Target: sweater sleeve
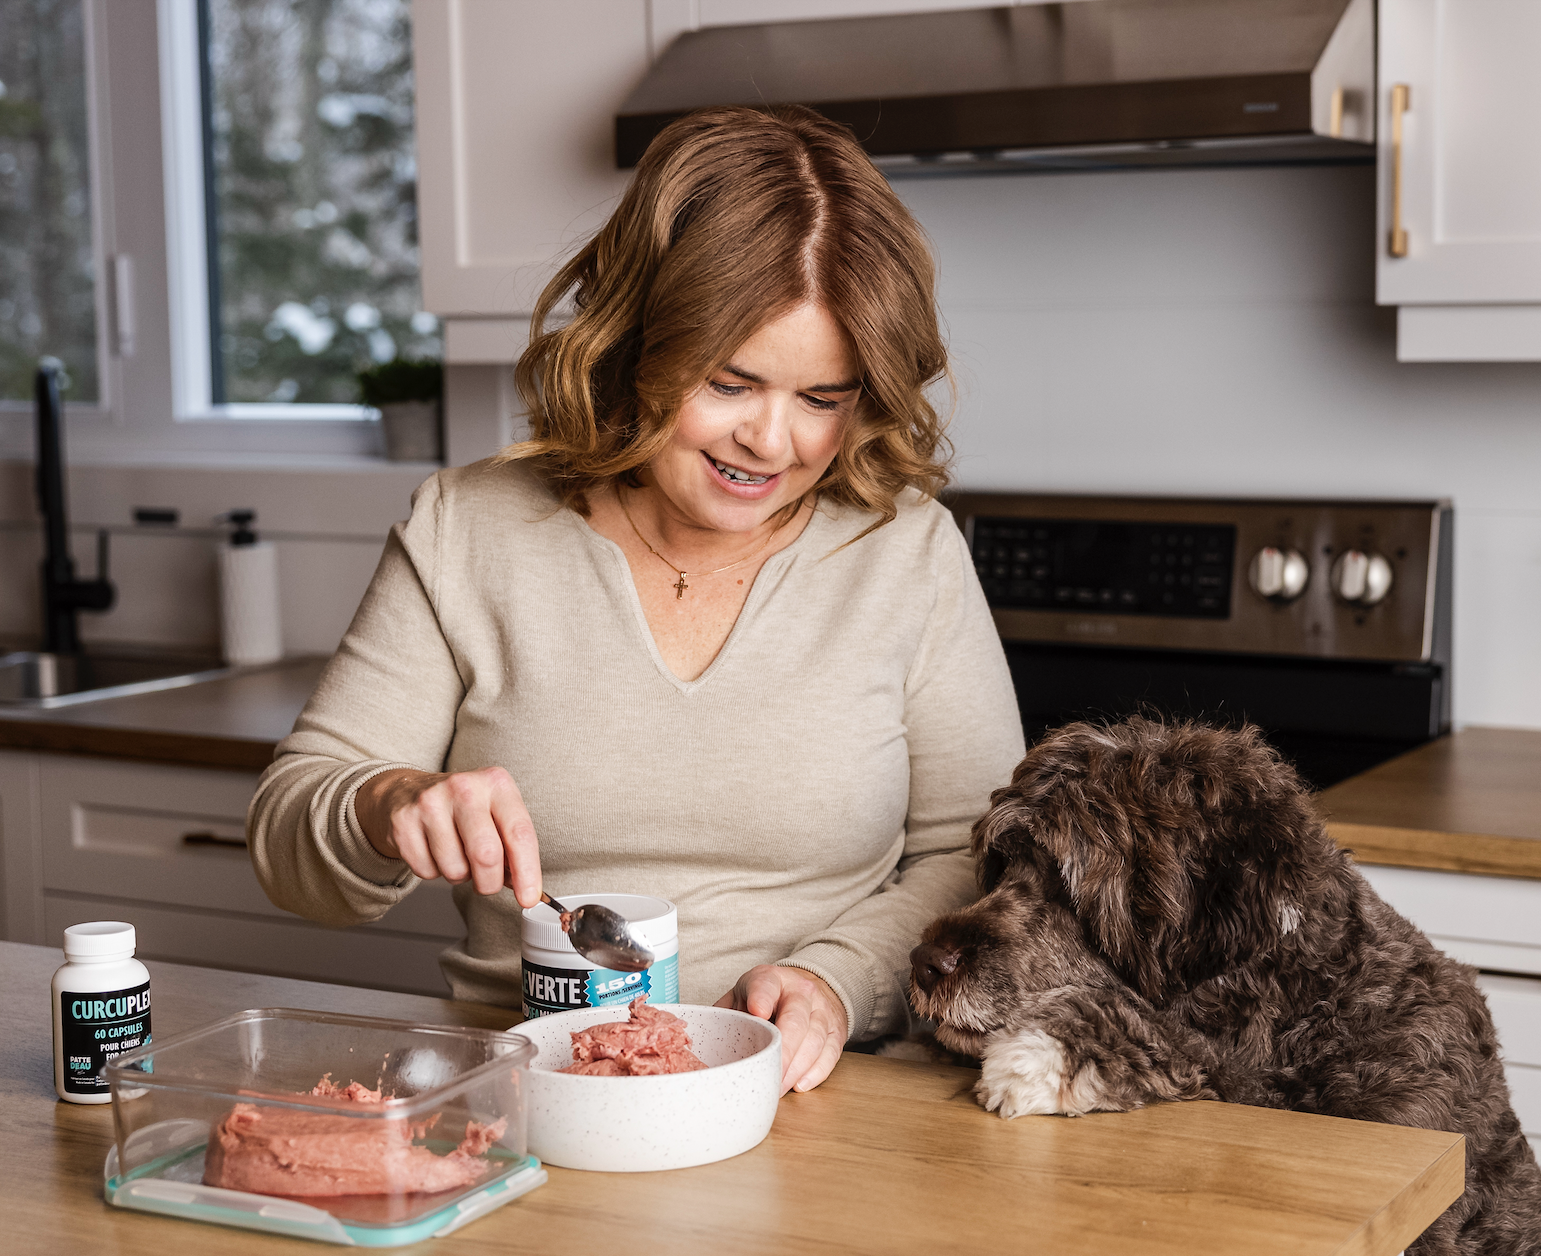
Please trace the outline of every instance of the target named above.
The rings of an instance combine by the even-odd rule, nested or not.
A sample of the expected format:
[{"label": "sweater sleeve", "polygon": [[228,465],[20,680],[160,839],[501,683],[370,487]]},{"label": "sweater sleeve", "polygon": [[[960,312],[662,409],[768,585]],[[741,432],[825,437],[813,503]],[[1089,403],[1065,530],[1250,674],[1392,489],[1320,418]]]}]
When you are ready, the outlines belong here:
[{"label": "sweater sleeve", "polygon": [[248,813],[247,837],[257,878],[276,906],[328,925],[349,925],[376,920],[418,884],[404,862],[379,855],[361,831],[352,806],[357,789],[373,775],[395,767],[441,771],[465,689],[438,619],[436,586],[442,502],[437,475],[416,490],[409,522],[393,527],[375,574],[350,627],[313,694],[261,779]]},{"label": "sweater sleeve", "polygon": [[936,916],[959,908],[978,896],[969,840],[973,823],[987,808],[991,791],[1005,784],[1025,751],[1020,719],[1007,662],[962,534],[945,516],[934,533],[932,548],[934,601],[905,684],[905,719],[910,771],[910,787],[903,853],[896,868],[875,893],[847,910],[822,932],[809,939],[781,963],[813,972],[828,982],[844,1002],[851,1040],[863,1040],[904,1029],[909,1021],[907,990],[910,954],[925,926]]}]

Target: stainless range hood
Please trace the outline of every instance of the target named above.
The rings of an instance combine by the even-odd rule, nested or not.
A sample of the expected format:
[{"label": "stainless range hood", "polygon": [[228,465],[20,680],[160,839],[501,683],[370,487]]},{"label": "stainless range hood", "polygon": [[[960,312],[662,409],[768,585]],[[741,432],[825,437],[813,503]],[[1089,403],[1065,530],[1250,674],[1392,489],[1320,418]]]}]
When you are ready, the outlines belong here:
[{"label": "stainless range hood", "polygon": [[673,119],[697,107],[726,104],[805,104],[852,128],[879,165],[893,175],[1016,169],[1114,168],[1127,166],[1369,161],[1373,159],[1374,10],[1372,0],[1077,0],[929,13],[716,27],[684,33],[664,52],[616,118],[617,165],[633,167],[652,138]]}]

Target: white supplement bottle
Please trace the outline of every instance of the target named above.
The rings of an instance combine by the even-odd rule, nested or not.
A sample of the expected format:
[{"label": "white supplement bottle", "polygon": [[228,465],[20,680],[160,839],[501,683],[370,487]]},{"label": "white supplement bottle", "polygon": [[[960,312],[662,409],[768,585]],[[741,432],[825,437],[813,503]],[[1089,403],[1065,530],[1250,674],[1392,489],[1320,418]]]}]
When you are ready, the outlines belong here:
[{"label": "white supplement bottle", "polygon": [[678,969],[678,914],[672,902],[648,896],[604,893],[557,895],[569,910],[592,902],[613,909],[627,920],[634,936],[655,953],[655,963],[646,971],[629,973],[598,968],[575,951],[561,927],[558,913],[544,902],[522,912],[522,979],[524,1016],[528,1019],[577,1008],[613,1006],[623,1010],[637,995],[646,994],[650,1005],[674,1004],[679,1000]]},{"label": "white supplement bottle", "polygon": [[73,925],[65,930],[63,947],[67,962],[52,978],[52,1018],[56,1092],[62,1101],[95,1105],[111,1101],[108,1081],[98,1076],[103,1065],[114,1057],[148,1043],[151,1036],[149,971],[133,957],[136,943],[134,926],[121,922],[96,922]]}]

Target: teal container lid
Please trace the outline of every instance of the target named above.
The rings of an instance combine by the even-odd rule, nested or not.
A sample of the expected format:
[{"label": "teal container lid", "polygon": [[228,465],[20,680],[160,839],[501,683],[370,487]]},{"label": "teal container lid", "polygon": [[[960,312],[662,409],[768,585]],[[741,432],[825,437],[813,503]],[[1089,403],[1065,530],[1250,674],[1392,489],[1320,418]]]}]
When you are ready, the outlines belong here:
[{"label": "teal container lid", "polygon": [[117,1147],[110,1150],[104,1168],[104,1198],[115,1206],[204,1222],[344,1245],[382,1248],[408,1245],[448,1234],[547,1182],[548,1174],[537,1158],[530,1156],[511,1162],[504,1173],[431,1214],[398,1224],[366,1225],[344,1222],[327,1211],[295,1200],[207,1186],[196,1180],[186,1180],[191,1162],[196,1161],[199,1175],[205,1145],[201,1143],[146,1166],[126,1178],[117,1176]]}]

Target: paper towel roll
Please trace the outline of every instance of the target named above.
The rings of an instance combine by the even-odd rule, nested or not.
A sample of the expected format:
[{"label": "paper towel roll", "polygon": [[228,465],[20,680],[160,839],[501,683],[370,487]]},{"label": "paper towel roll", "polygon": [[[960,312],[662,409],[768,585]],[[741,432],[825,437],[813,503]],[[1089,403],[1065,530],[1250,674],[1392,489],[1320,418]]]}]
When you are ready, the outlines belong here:
[{"label": "paper towel roll", "polygon": [[275,547],[270,541],[252,544],[222,546],[219,551],[222,637],[224,658],[232,665],[248,665],[272,662],[282,657],[283,650]]}]

